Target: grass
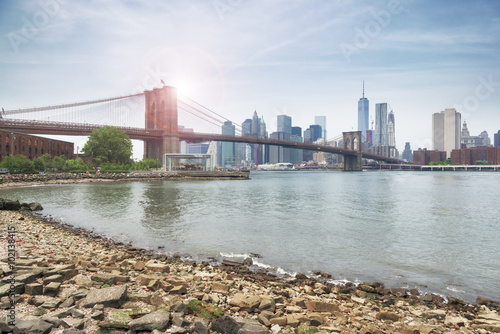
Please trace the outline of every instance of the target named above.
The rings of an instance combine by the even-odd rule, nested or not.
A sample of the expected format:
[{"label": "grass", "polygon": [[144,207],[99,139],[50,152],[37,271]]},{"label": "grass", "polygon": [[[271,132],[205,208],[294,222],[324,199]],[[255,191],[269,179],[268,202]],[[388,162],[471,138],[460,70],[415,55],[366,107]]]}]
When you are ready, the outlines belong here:
[{"label": "grass", "polygon": [[188,302],[187,307],[190,313],[199,316],[203,317],[211,321],[215,320],[223,315],[223,311],[219,308],[216,305],[195,299],[193,299]]}]

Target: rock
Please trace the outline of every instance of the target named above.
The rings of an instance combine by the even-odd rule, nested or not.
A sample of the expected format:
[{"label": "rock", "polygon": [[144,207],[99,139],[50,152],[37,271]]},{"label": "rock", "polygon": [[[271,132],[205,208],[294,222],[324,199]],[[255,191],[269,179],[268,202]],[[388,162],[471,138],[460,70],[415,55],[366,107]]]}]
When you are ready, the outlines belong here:
[{"label": "rock", "polygon": [[212,322],[211,329],[213,331],[217,332],[221,334],[233,334],[238,333],[238,332],[241,327],[234,319],[229,316],[226,315],[219,318]]},{"label": "rock", "polygon": [[260,313],[257,317],[258,321],[262,324],[267,327],[270,327],[272,325],[268,318],[264,316],[261,314]]},{"label": "rock", "polygon": [[131,332],[144,331],[151,331],[154,329],[162,330],[166,328],[168,324],[170,317],[169,312],[163,309],[155,311],[144,316],[140,318],[133,320],[127,324]]},{"label": "rock", "polygon": [[[0,287],[0,297],[3,297],[9,295],[11,291],[11,285],[12,284],[8,283]],[[17,295],[18,294],[23,294],[25,290],[25,285],[21,283],[16,282],[14,285],[14,289]]]},{"label": "rock", "polygon": [[406,296],[408,292],[408,289],[402,288],[391,288],[390,290],[392,294],[396,295],[394,296],[402,297]]},{"label": "rock", "polygon": [[276,324],[272,326],[271,329],[272,333],[275,334],[279,334],[277,333],[281,332],[281,328],[280,325]]},{"label": "rock", "polygon": [[91,315],[91,317],[92,319],[100,321],[104,319],[104,312],[101,310],[94,310]]},{"label": "rock", "polygon": [[214,282],[212,286],[212,291],[226,294],[227,293],[229,292],[230,287],[229,285],[217,282]]},{"label": "rock", "polygon": [[447,315],[444,320],[444,324],[447,326],[453,326],[458,325],[459,327],[463,327],[465,324],[469,322],[467,319],[460,316]]},{"label": "rock", "polygon": [[169,294],[175,294],[179,295],[186,294],[187,292],[187,290],[185,286],[181,285],[180,286],[176,286],[169,291]]},{"label": "rock", "polygon": [[178,313],[174,313],[172,317],[172,324],[173,326],[182,327],[188,327],[190,324],[190,322],[185,320],[183,311],[182,313],[176,312]]},{"label": "rock", "polygon": [[248,266],[249,266],[253,265],[253,261],[252,258],[247,258],[243,261],[243,265]]},{"label": "rock", "polygon": [[133,264],[133,266],[134,270],[139,271],[141,271],[145,269],[145,263],[141,261],[139,261]]},{"label": "rock", "polygon": [[62,283],[56,282],[52,282],[50,283],[44,287],[43,294],[43,295],[48,296],[54,297],[58,295],[61,284]]},{"label": "rock", "polygon": [[67,326],[71,328],[82,329],[84,328],[84,322],[82,319],[66,318],[64,319],[62,319],[63,327],[65,323]]},{"label": "rock", "polygon": [[308,300],[305,303],[307,310],[314,312],[329,312],[331,313],[340,311],[338,305],[324,302]]},{"label": "rock", "polygon": [[295,276],[295,278],[299,280],[304,280],[309,278],[305,275],[306,274],[301,273],[297,273]]},{"label": "rock", "polygon": [[62,322],[59,318],[48,315],[43,315],[41,319],[42,320],[53,325],[54,328],[57,328],[61,326]]},{"label": "rock", "polygon": [[254,323],[248,323],[238,330],[237,334],[268,334],[269,332],[269,330],[258,324]]},{"label": "rock", "polygon": [[238,293],[234,295],[234,296],[229,302],[230,305],[239,307],[241,311],[251,312],[256,308],[258,307],[261,301],[261,298],[257,296],[246,296],[242,293]]},{"label": "rock", "polygon": [[73,308],[69,310],[71,311],[70,312],[72,316],[72,317],[80,319],[85,317],[85,313],[78,309],[74,308]]},{"label": "rock", "polygon": [[75,301],[73,297],[70,297],[64,301],[60,306],[62,308],[70,307],[74,305]]},{"label": "rock", "polygon": [[102,329],[127,329],[129,328],[128,324],[132,321],[132,317],[133,311],[129,309],[123,309],[121,310],[112,310],[108,312],[105,317],[104,321],[100,322],[99,325]]},{"label": "rock", "polygon": [[27,284],[25,287],[25,293],[32,296],[35,295],[43,295],[43,285],[39,283],[30,283],[32,284]]},{"label": "rock", "polygon": [[85,334],[85,332],[80,330],[72,329],[66,329],[62,331],[62,334]]},{"label": "rock", "polygon": [[399,320],[399,315],[395,314],[397,313],[389,312],[380,312],[376,314],[376,319],[381,320],[387,320],[395,322]]},{"label": "rock", "polygon": [[5,199],[0,199],[0,210],[6,210],[15,211],[19,211],[21,207],[21,203],[17,200],[16,201]]},{"label": "rock", "polygon": [[43,308],[48,309],[57,308],[62,303],[60,299],[48,299],[50,300],[45,300],[41,306]]},{"label": "rock", "polygon": [[146,265],[146,269],[153,272],[166,273],[170,273],[170,268],[168,265],[159,263],[149,263],[147,264]]},{"label": "rock", "polygon": [[492,302],[492,300],[488,298],[480,296],[479,295],[476,299],[476,303],[479,305],[484,305],[489,306]]},{"label": "rock", "polygon": [[86,308],[92,307],[97,304],[102,304],[106,307],[111,307],[118,308],[126,301],[127,297],[127,285],[121,285],[107,288],[96,289],[89,292],[87,296],[81,302],[80,306]]},{"label": "rock", "polygon": [[31,211],[39,211],[43,210],[43,208],[41,204],[37,202],[31,202],[33,203],[29,203],[28,206]]},{"label": "rock", "polygon": [[43,279],[44,284],[48,284],[52,282],[63,282],[63,276],[58,274],[54,274],[56,275],[52,275]]},{"label": "rock", "polygon": [[193,334],[208,334],[208,327],[206,323],[206,322],[201,319],[196,319],[194,323],[194,327]]},{"label": "rock", "polygon": [[300,322],[298,318],[292,315],[289,315],[285,318],[287,318],[286,324],[289,326],[294,328],[299,326]]},{"label": "rock", "polygon": [[269,322],[274,325],[275,324],[277,324],[281,326],[286,326],[287,324],[287,317],[285,316],[281,316],[283,317],[278,317],[269,319]]},{"label": "rock", "polygon": [[265,297],[263,298],[262,298],[258,308],[261,311],[263,311],[267,310],[273,312],[275,311],[275,302],[273,298],[269,297]]},{"label": "rock", "polygon": [[28,320],[20,319],[17,323],[13,330],[13,334],[24,334],[28,333],[39,334],[47,334],[51,332],[53,325],[40,319],[34,320]]}]

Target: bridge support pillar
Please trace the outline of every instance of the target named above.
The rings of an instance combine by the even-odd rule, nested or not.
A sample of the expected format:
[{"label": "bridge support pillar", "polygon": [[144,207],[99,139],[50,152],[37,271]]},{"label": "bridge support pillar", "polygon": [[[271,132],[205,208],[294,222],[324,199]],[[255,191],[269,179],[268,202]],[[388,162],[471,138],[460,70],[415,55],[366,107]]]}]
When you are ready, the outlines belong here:
[{"label": "bridge support pillar", "polygon": [[177,93],[175,87],[165,86],[161,88],[156,88],[150,91],[145,91],[145,129],[157,130],[160,129],[165,133],[162,139],[153,139],[144,141],[144,158],[160,160],[164,153],[179,153],[178,122]]},{"label": "bridge support pillar", "polygon": [[345,155],[343,158],[344,163],[343,164],[343,171],[362,171],[362,144],[361,137],[362,131],[353,131],[351,132],[343,132],[343,148],[357,151],[357,154],[352,156]]}]

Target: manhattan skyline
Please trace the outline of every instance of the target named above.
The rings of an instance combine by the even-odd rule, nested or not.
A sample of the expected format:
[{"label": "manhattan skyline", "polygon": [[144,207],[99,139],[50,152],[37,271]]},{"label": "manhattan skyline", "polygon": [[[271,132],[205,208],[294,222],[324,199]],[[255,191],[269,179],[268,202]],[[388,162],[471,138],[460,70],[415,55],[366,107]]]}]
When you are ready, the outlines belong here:
[{"label": "manhattan skyline", "polygon": [[[269,133],[277,130],[277,115],[291,115],[294,125],[304,128],[314,123],[314,115],[326,115],[329,139],[345,131],[357,130],[357,104],[362,95],[362,82],[365,81],[365,95],[373,118],[376,103],[389,103],[397,118],[396,143],[398,150],[403,151],[405,142],[410,142],[412,149],[432,147],[432,114],[448,108],[457,108],[474,136],[486,129],[491,139],[500,127],[500,70],[495,59],[500,50],[500,3],[481,1],[471,3],[464,1],[386,1],[374,4],[365,0],[353,3],[316,1],[275,2],[179,1],[146,3],[113,1],[87,4],[48,0],[43,8],[37,1],[5,1],[0,4],[1,56],[0,107],[7,109],[75,102],[122,95],[161,86],[160,80],[177,87],[187,96],[240,124],[255,110],[265,118]],[[200,132],[219,132],[218,128],[204,124],[180,112],[179,123]],[[69,136],[62,140],[74,141]]]}]

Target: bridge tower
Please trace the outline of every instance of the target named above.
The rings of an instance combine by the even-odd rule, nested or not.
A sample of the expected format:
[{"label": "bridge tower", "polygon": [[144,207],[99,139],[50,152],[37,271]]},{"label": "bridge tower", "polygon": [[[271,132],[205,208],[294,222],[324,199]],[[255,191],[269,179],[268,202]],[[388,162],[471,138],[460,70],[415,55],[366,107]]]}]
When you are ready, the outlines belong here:
[{"label": "bridge tower", "polygon": [[164,86],[161,88],[156,88],[149,91],[145,91],[145,130],[159,129],[163,130],[164,134],[162,140],[154,140],[152,139],[144,141],[144,158],[155,159],[161,160],[164,153],[179,153],[178,122],[177,95],[176,87]]},{"label": "bridge tower", "polygon": [[362,171],[362,144],[361,137],[362,131],[354,131],[350,132],[343,132],[343,148],[357,151],[357,154],[354,156],[345,155],[343,158],[344,162],[344,171]]}]

